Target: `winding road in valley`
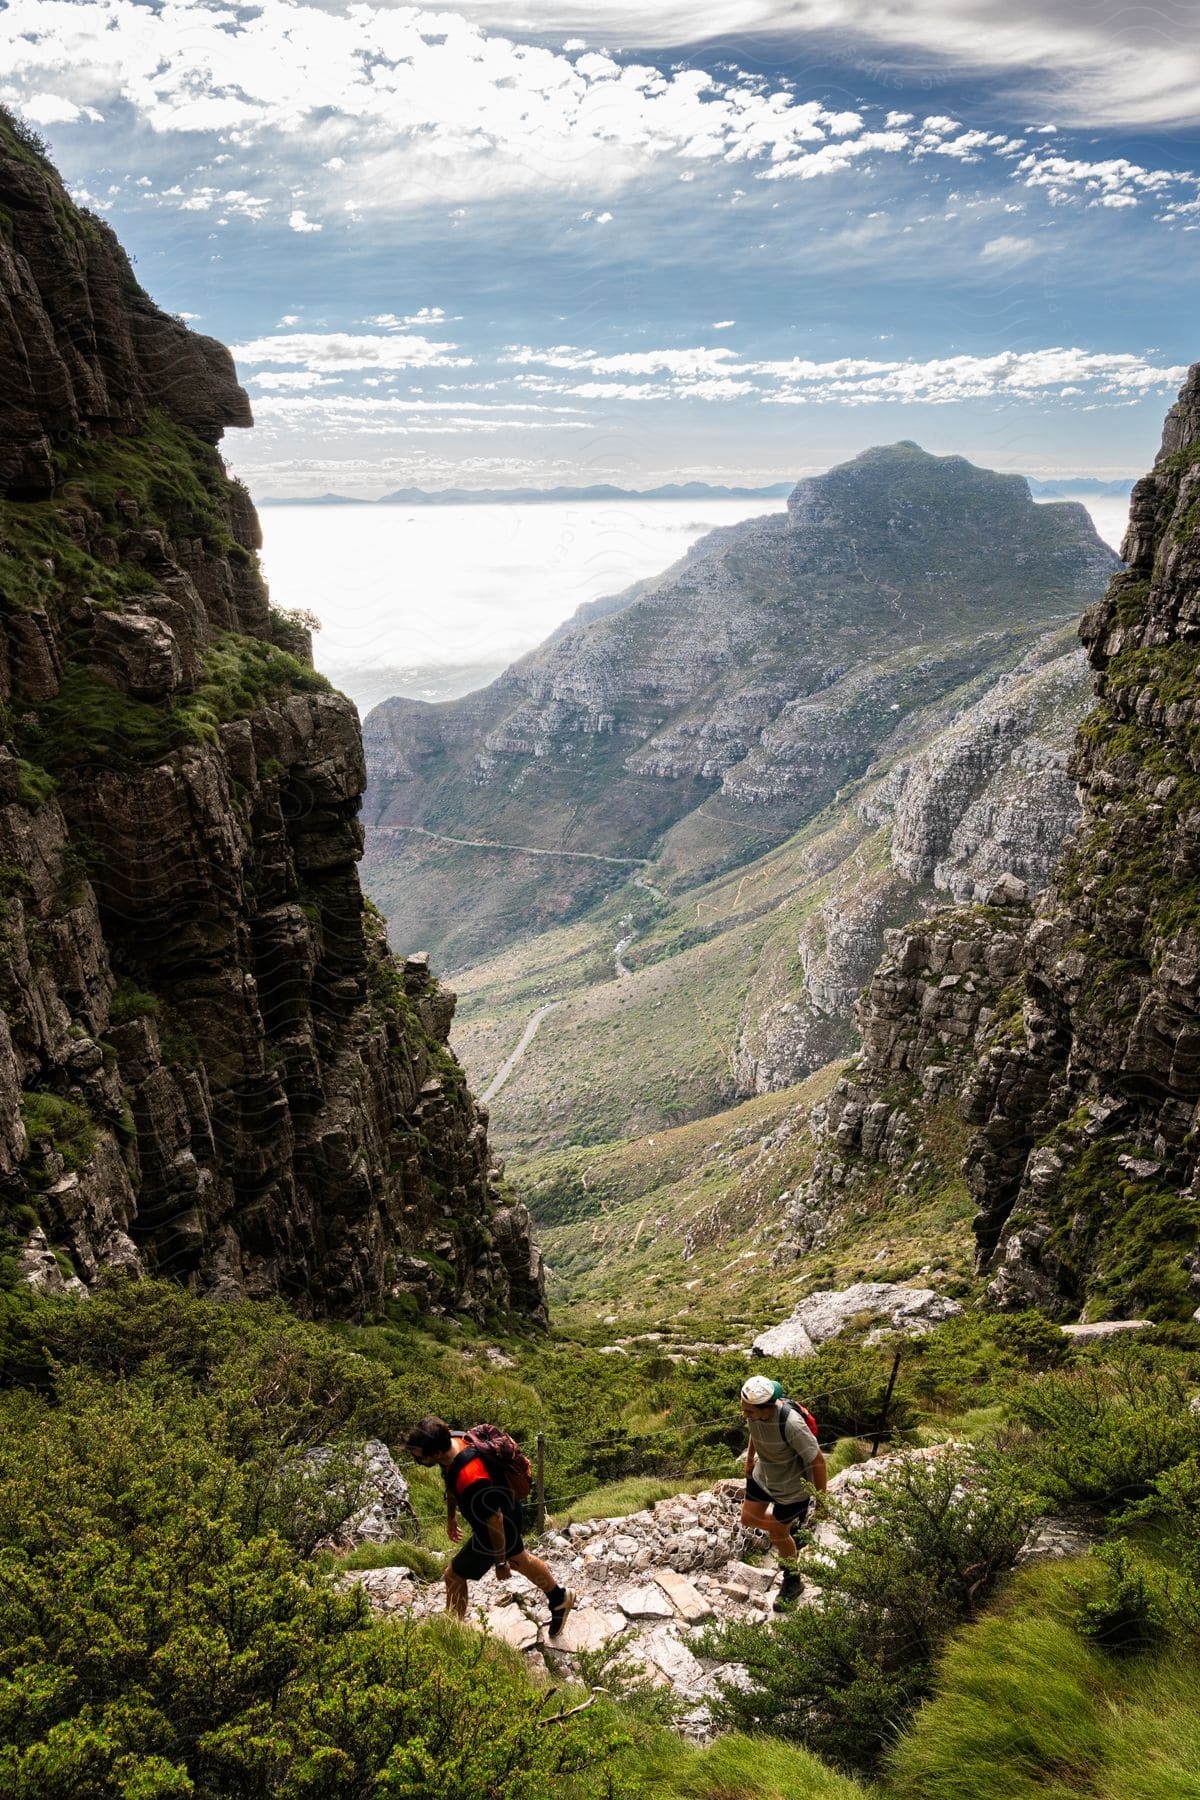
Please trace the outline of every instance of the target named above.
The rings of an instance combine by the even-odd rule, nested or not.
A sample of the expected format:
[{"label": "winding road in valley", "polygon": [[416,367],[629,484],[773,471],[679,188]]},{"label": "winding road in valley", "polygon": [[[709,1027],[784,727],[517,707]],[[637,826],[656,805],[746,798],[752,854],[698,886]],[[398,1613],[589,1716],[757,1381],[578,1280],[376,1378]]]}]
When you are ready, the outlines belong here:
[{"label": "winding road in valley", "polygon": [[625,858],[590,852],[546,848],[484,840],[466,840],[411,825],[373,826],[372,835],[381,836],[396,833],[412,834],[461,847],[477,848],[493,851],[508,851],[529,855],[580,860],[589,860],[618,866],[639,868],[651,866],[651,858]]},{"label": "winding road in valley", "polygon": [[562,1000],[554,1000],[544,1005],[535,1012],[528,1022],[517,1045],[500,1067],[487,1088],[479,1099],[479,1105],[488,1104],[504,1085],[533,1040],[543,1019],[551,1012],[563,1004]]}]

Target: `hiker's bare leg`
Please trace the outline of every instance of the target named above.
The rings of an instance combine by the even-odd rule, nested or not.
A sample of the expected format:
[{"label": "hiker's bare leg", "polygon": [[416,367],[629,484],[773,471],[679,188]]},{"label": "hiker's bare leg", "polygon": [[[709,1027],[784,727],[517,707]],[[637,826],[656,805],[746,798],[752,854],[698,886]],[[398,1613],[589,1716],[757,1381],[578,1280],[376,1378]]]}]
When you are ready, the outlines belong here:
[{"label": "hiker's bare leg", "polygon": [[465,1619],[468,1595],[468,1582],[449,1567],[445,1571],[444,1577],[447,1599],[447,1610],[458,1619]]},{"label": "hiker's bare leg", "polygon": [[513,1555],[509,1560],[512,1566],[544,1592],[549,1593],[558,1585],[555,1577],[546,1563],[526,1550]]},{"label": "hiker's bare leg", "polygon": [[797,1561],[799,1553],[790,1525],[777,1520],[770,1511],[768,1503],[747,1500],[742,1504],[741,1523],[747,1530],[762,1531],[768,1535],[773,1549],[781,1561],[792,1563]]}]

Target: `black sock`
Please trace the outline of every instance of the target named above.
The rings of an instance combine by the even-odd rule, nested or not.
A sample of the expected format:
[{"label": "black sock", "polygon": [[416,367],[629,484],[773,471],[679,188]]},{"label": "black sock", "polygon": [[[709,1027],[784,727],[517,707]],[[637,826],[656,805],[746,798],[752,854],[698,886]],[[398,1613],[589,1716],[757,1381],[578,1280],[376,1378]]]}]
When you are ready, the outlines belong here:
[{"label": "black sock", "polygon": [[555,1587],[548,1591],[547,1597],[552,1609],[556,1609],[562,1602],[565,1597],[566,1590],[560,1585],[556,1585]]}]

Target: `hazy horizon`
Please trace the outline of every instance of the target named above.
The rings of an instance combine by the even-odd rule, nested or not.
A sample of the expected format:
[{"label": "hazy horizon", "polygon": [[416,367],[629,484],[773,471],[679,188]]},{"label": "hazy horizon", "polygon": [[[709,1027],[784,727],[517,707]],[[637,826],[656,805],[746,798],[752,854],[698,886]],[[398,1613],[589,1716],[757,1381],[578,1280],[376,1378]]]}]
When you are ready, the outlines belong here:
[{"label": "hazy horizon", "polygon": [[[355,702],[362,714],[393,694],[437,702],[479,689],[544,640],[584,602],[619,593],[634,582],[663,572],[710,529],[785,509],[779,501],[540,502],[436,507],[263,506],[263,563],[275,605],[311,609],[324,626],[314,639],[315,665]],[[1102,539],[1118,549],[1128,511],[1127,500],[1099,497],[1083,501]]]}]

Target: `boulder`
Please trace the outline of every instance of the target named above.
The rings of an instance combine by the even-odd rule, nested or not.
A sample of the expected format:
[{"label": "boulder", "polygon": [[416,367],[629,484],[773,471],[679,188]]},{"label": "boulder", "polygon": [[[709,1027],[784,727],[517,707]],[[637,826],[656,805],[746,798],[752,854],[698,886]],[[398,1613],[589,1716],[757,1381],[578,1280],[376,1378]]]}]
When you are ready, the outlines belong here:
[{"label": "boulder", "polygon": [[655,1617],[665,1619],[672,1617],[674,1612],[673,1604],[657,1584],[640,1587],[630,1587],[623,1590],[617,1595],[617,1604],[628,1618]]},{"label": "boulder", "polygon": [[[328,1547],[349,1551],[364,1543],[383,1544],[406,1535],[415,1516],[407,1481],[395,1462],[386,1444],[379,1440],[368,1440],[356,1454],[361,1482],[359,1507],[327,1538]],[[318,1446],[309,1453],[308,1464],[316,1472],[326,1469],[343,1452],[332,1446]]]},{"label": "boulder", "polygon": [[682,1575],[670,1569],[660,1569],[655,1571],[654,1579],[683,1621],[689,1625],[696,1625],[713,1616],[713,1608],[692,1583]]},{"label": "boulder", "polygon": [[962,1311],[962,1306],[931,1289],[909,1287],[901,1284],[861,1282],[841,1291],[823,1290],[812,1295],[798,1305],[790,1318],[758,1335],[751,1349],[757,1355],[802,1357],[812,1355],[821,1343],[840,1334],[849,1322],[865,1314],[885,1321],[874,1328],[867,1341],[875,1342],[884,1332],[895,1331],[907,1335],[921,1335]]}]

